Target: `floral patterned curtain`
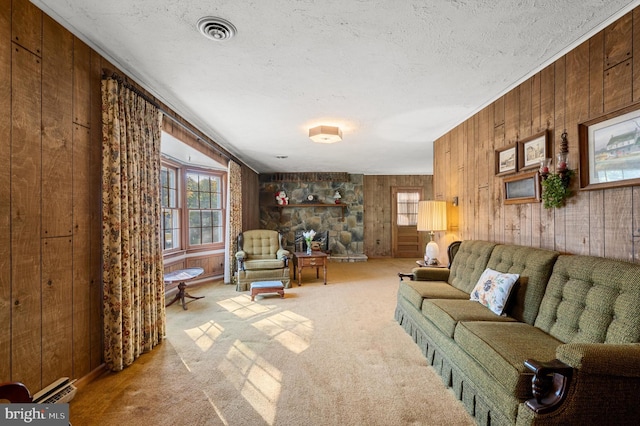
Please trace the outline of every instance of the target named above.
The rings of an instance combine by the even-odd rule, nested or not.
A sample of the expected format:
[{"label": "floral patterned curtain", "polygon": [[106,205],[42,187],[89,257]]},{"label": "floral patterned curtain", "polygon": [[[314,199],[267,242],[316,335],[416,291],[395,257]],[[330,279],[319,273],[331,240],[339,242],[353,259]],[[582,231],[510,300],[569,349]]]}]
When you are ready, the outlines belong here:
[{"label": "floral patterned curtain", "polygon": [[113,77],[102,80],[102,95],[103,171],[102,175],[103,275],[104,357],[109,370],[118,371],[131,364],[143,353],[149,351],[160,342],[165,333],[163,262],[160,238],[160,132],[162,115],[157,108],[124,83]]},{"label": "floral patterned curtain", "polygon": [[230,212],[230,220],[228,228],[229,230],[228,238],[230,242],[229,258],[228,265],[231,282],[234,280],[234,274],[237,263],[235,259],[235,254],[237,251],[237,236],[242,230],[242,167],[232,160],[229,163]]}]

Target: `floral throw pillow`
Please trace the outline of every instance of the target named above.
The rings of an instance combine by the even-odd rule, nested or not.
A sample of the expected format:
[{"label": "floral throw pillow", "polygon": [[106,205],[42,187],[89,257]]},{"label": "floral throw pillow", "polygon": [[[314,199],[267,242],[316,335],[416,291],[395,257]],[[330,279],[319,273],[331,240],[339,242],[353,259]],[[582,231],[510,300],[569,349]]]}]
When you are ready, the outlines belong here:
[{"label": "floral throw pillow", "polygon": [[477,301],[498,315],[502,314],[511,291],[515,283],[519,279],[519,274],[501,273],[497,271],[487,268],[483,273],[470,295],[470,300]]}]

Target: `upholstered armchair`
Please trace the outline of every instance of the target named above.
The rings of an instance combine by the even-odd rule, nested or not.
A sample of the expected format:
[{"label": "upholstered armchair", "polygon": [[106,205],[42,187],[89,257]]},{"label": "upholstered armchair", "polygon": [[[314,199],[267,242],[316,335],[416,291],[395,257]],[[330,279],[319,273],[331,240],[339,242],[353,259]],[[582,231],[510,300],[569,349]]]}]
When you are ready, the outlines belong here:
[{"label": "upholstered armchair", "polygon": [[290,288],[289,260],[290,252],[282,247],[282,235],[276,231],[270,230],[249,230],[238,234],[238,251],[235,255],[237,262],[237,270],[236,275],[237,291],[245,291],[249,289],[251,282],[260,281],[281,281],[285,288]]}]

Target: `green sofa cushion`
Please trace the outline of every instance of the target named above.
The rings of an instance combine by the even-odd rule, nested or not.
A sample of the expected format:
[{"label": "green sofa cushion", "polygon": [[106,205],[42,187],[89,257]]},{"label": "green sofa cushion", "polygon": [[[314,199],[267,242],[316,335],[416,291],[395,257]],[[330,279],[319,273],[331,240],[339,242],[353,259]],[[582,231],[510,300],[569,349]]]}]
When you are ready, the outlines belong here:
[{"label": "green sofa cushion", "polygon": [[[520,400],[524,400],[532,397],[531,388],[532,373],[524,367],[524,360],[530,358],[545,361],[554,359],[556,348],[563,343],[535,327],[521,322],[500,322],[478,321],[476,322],[459,322],[455,330],[454,339],[458,346],[478,362],[488,374],[504,387],[505,391],[510,393]],[[478,387],[482,388],[482,383],[475,383]]]},{"label": "green sofa cushion", "polygon": [[435,299],[468,299],[470,295],[457,289],[445,282],[435,281],[401,281],[399,288],[399,296],[403,297],[419,310],[421,309],[424,298]]},{"label": "green sofa cushion", "polygon": [[464,292],[470,294],[486,267],[492,251],[497,244],[496,243],[481,241],[463,241],[452,263],[448,281],[451,285]]},{"label": "green sofa cushion", "polygon": [[546,286],[559,253],[555,251],[512,245],[497,245],[492,252],[487,267],[505,273],[519,274],[520,278],[512,290],[507,307],[505,312],[518,320],[533,325],[538,314],[539,307],[545,292]]},{"label": "green sofa cushion", "polygon": [[278,259],[272,258],[274,259],[264,259],[248,260],[244,262],[244,266],[245,270],[262,270],[277,269],[281,269],[285,267],[284,261],[282,259]]},{"label": "green sofa cushion", "polygon": [[565,343],[608,343],[619,344],[640,342],[640,265],[596,257],[563,255],[558,258],[545,293],[535,325]]},{"label": "green sofa cushion", "polygon": [[434,300],[424,300],[422,307],[422,313],[426,317],[448,337],[453,338],[454,334],[455,328],[459,321],[489,321],[512,322],[517,321],[510,317],[497,315],[486,307],[476,301],[466,300],[452,300],[436,299]]}]

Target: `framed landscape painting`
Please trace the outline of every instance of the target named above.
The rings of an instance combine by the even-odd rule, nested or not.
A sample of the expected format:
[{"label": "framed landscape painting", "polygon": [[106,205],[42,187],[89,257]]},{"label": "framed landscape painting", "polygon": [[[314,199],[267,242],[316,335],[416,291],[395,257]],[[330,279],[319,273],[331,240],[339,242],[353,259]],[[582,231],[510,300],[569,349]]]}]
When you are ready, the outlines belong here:
[{"label": "framed landscape painting", "polygon": [[640,103],[579,124],[580,159],[580,187],[587,190],[614,187],[636,185],[640,184]]},{"label": "framed landscape painting", "polygon": [[495,174],[499,176],[515,172],[517,171],[517,151],[516,144],[511,144],[495,151]]},{"label": "framed landscape painting", "polygon": [[519,142],[518,145],[519,153],[518,151],[519,170],[526,170],[540,167],[541,161],[549,156],[549,142],[548,133],[546,130],[542,132],[525,139]]}]

